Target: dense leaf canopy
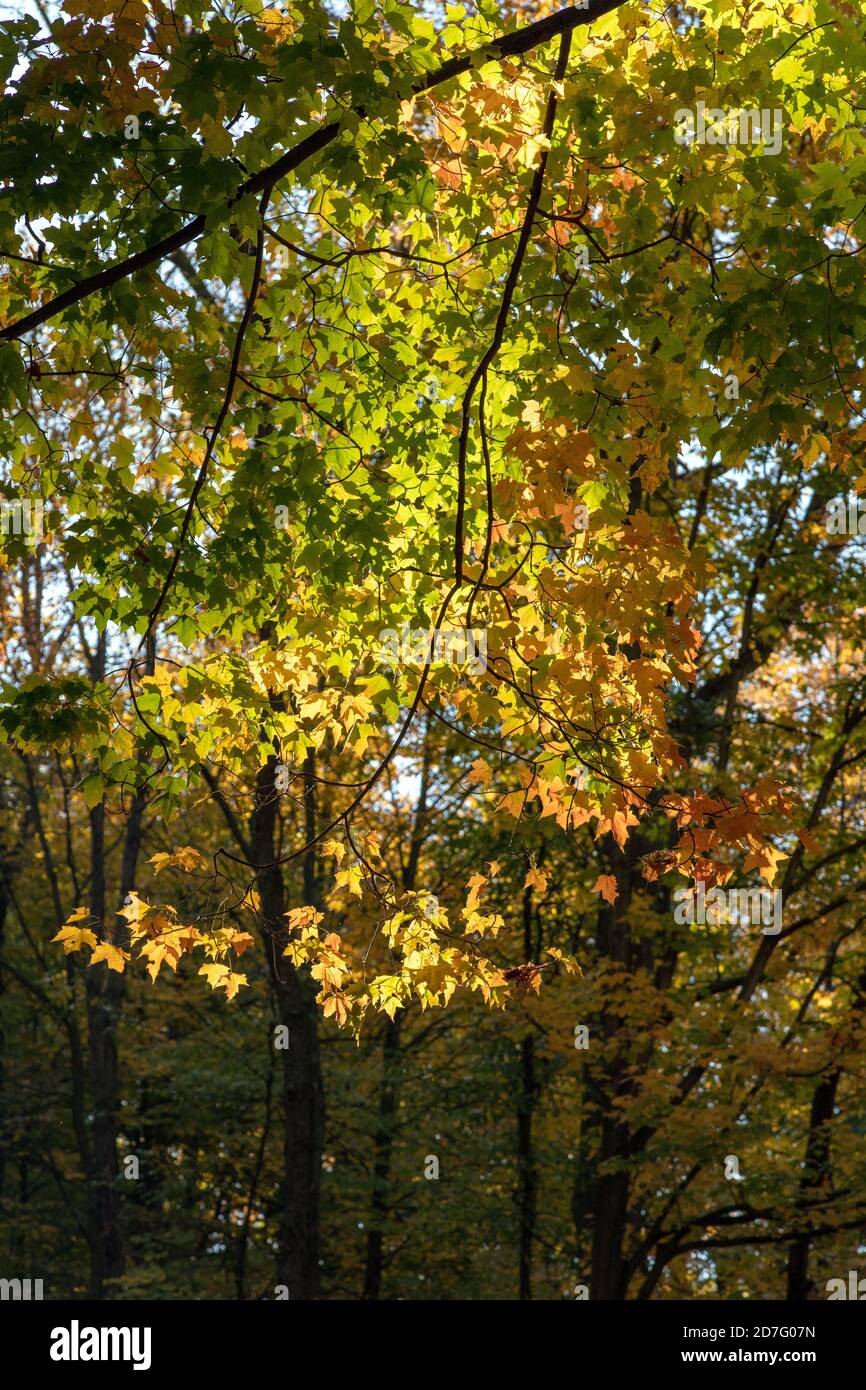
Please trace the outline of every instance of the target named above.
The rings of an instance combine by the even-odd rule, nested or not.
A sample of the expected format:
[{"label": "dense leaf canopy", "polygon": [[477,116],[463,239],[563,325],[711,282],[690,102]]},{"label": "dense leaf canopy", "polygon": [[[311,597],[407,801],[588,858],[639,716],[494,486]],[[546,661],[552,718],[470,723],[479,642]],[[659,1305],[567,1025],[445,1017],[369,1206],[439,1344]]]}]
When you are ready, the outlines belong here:
[{"label": "dense leaf canopy", "polygon": [[[304,1296],[318,1288],[318,1174],[292,1199],[290,1179],[325,1143],[322,1091],[352,1107],[346,1044],[354,1036],[372,1154],[364,1273],[348,1258],[330,1288],[379,1296],[391,1220],[436,1245],[436,1220],[390,1194],[401,1107],[424,1114],[423,1086],[405,1058],[462,1073],[470,1119],[435,1098],[440,1127],[517,1127],[515,1255],[524,1296],[540,1243],[546,1293],[571,1291],[575,1258],[602,1299],[700,1290],[724,1278],[733,1297],[776,1285],[786,1251],[790,1297],[805,1297],[814,1240],[834,1259],[866,1221],[856,1178],[866,970],[858,861],[866,836],[860,766],[866,750],[858,493],[864,489],[865,26],[862,5],[844,0],[720,0],[668,6],[589,0],[581,6],[293,1],[282,5],[75,1],[0,25],[4,95],[0,182],[0,473],[4,492],[2,914],[16,920],[4,957],[13,1009],[42,1011],[68,1053],[77,1163],[88,1173],[91,1288],[139,1289],[115,1231],[121,1078],[148,1075],[115,1041],[127,990],[149,1029],[224,990],[218,1027],[254,1050],[255,1027],[296,1030],[279,1082],[271,1044],[255,1185],[218,1218],[243,1230],[233,1274],[243,1298],[260,1186],[280,1191],[260,1221],[258,1280],[274,1247],[282,1277]],[[775,893],[776,930],[675,912],[675,901]],[[479,1248],[431,1276],[452,1297],[483,1281]],[[268,1152],[272,1083],[283,1087],[283,1177]],[[189,1057],[182,1088],[192,1091],[202,1046],[189,1018],[171,1038]],[[742,1204],[731,1202],[725,1155],[760,1171]],[[350,1182],[333,1205],[333,1239],[362,1198]],[[81,1127],[86,1086],[97,1094],[97,1132]]]}]

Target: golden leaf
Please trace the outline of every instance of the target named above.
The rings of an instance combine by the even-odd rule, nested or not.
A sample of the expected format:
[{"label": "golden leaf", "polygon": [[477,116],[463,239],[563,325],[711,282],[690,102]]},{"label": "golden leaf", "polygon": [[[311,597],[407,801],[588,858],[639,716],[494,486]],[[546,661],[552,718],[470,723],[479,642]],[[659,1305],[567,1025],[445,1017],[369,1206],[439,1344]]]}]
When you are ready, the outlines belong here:
[{"label": "golden leaf", "polygon": [[123,973],[126,961],[130,958],[129,953],[114,945],[107,942],[102,942],[94,949],[89,963],[91,967],[101,961],[105,962],[108,967],[118,973]]}]

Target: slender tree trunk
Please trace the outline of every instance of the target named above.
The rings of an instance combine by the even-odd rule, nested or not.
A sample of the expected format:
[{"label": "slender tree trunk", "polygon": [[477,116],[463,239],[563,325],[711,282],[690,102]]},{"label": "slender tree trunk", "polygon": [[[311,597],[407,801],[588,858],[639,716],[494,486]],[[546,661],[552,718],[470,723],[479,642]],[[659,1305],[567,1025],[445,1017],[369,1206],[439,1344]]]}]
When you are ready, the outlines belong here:
[{"label": "slender tree trunk", "polygon": [[[804,1207],[815,1193],[830,1180],[830,1127],[841,1073],[840,1069],[836,1069],[819,1081],[813,1093],[805,1160],[805,1169],[800,1182],[800,1198]],[[804,1301],[808,1299],[811,1286],[808,1270],[811,1236],[804,1235],[793,1242],[789,1248],[787,1274],[787,1301]]]},{"label": "slender tree trunk", "polygon": [[[0,1118],[0,1188],[0,1204],[3,1199],[5,1188],[6,1158],[8,1137],[6,1125],[6,1117],[8,1113],[6,1090],[6,1037],[3,1022],[2,1003],[6,988],[6,971],[0,967]],[[0,854],[0,957],[5,953],[5,928],[10,899],[8,888],[12,870],[9,858],[4,850]]]},{"label": "slender tree trunk", "polygon": [[[535,1056],[535,1040],[532,1033],[528,1033],[521,1041],[521,1068],[517,1107],[517,1199],[519,1226],[519,1257],[518,1280],[520,1301],[527,1301],[532,1299],[532,1268],[537,1208],[537,1176],[533,1152],[533,1120],[537,1097],[537,1086]],[[532,923],[533,915],[533,893],[530,885],[523,890],[523,955],[525,963],[533,959]]]},{"label": "slender tree trunk", "polygon": [[264,1110],[262,1130],[250,1179],[248,1196],[244,1216],[235,1251],[235,1284],[237,1300],[242,1301],[246,1300],[246,1286],[247,1262],[252,1214],[264,1165],[271,1123],[273,1086],[274,1082],[273,1048],[271,1039],[268,1076],[266,1080]]},{"label": "slender tree trunk", "polygon": [[[117,1086],[117,1061],[114,1011],[108,998],[107,968],[103,963],[86,972],[85,981],[87,1006],[89,1071],[93,1108],[91,1156],[92,1168],[88,1176],[90,1249],[90,1297],[97,1300],[106,1297],[106,1282],[123,1274],[125,1259],[119,1224],[117,1181],[118,1168],[116,1136]],[[103,803],[90,810],[91,856],[90,914],[97,922],[104,923],[106,907],[105,856],[105,813]]]},{"label": "slender tree trunk", "polygon": [[537,1174],[535,1169],[532,1140],[532,1127],[537,1088],[535,1069],[534,1037],[528,1034],[523,1038],[521,1046],[521,1086],[518,1109],[518,1196],[519,1218],[519,1296],[521,1300],[532,1300],[532,1265],[537,1206]]},{"label": "slender tree trunk", "polygon": [[[625,1042],[629,1037],[629,1025],[615,1010],[605,1008],[598,1023],[599,1035],[597,1045],[603,1046],[606,1060],[589,1062],[594,1057],[591,1037],[587,1071],[592,1104],[587,1110],[587,1120],[595,1125],[597,1147],[593,1158],[597,1171],[592,1183],[592,1218],[591,1295],[593,1300],[622,1300],[626,1297],[629,1279],[626,1240],[630,1194],[630,1173],[624,1166],[635,1154],[635,1137],[617,1117],[617,1103],[634,1087],[628,1069],[634,1066],[634,1057],[627,1064]],[[647,945],[636,945],[630,936],[629,915],[632,895],[640,879],[639,857],[649,848],[640,835],[632,834],[622,851],[608,835],[604,846],[619,889],[616,901],[599,909],[597,936],[599,957],[629,971],[652,969],[652,958]],[[648,1065],[652,1051],[651,1041],[642,1051],[642,1061]]]},{"label": "slender tree trunk", "polygon": [[[823,1188],[829,1187],[832,1181],[831,1158],[831,1127],[842,1069],[835,1068],[818,1082],[813,1093],[804,1169],[800,1182],[800,1200],[805,1220],[809,1202]],[[814,1285],[809,1275],[809,1261],[812,1239],[809,1235],[802,1235],[790,1245],[788,1257],[786,1300],[791,1301],[807,1301]],[[852,1015],[856,1016],[866,1008],[866,970],[857,980],[855,1001],[852,1007]]]},{"label": "slender tree trunk", "polygon": [[[120,1218],[117,1122],[119,1106],[119,1079],[117,1049],[117,1032],[125,991],[124,976],[101,964],[85,972],[88,1029],[90,1082],[93,1102],[92,1170],[89,1181],[89,1227],[91,1234],[90,1296],[96,1299],[105,1297],[108,1283],[123,1274],[126,1261]],[[120,929],[121,919],[116,917],[109,932],[105,919],[108,889],[105,850],[105,808],[102,802],[90,810],[91,852],[90,913],[101,926],[99,936],[123,947],[126,943]],[[120,870],[119,897],[121,905],[134,886],[143,833],[144,793],[134,794],[125,830]],[[105,641],[102,637],[93,656],[92,673],[95,680],[104,676]],[[155,656],[152,641],[148,647],[146,669],[152,675]]]},{"label": "slender tree trunk", "polygon": [[[372,1301],[380,1299],[384,1264],[384,1228],[389,1208],[388,1196],[395,1134],[395,1123],[399,1102],[399,1089],[401,1062],[401,1032],[406,1013],[400,1010],[393,1019],[386,1020],[382,1046],[382,1057],[377,1124],[374,1140],[372,1183],[367,1235],[363,1299]],[[409,854],[402,876],[402,886],[408,893],[415,889],[420,858],[427,831],[426,822],[430,775],[430,724],[428,720],[425,730],[420,781]]]},{"label": "slender tree trunk", "polygon": [[[601,1175],[596,1187],[593,1231],[591,1296],[593,1300],[621,1300],[625,1298],[625,1262],[623,1256],[629,1188],[628,1173],[621,1171]],[[602,1125],[601,1146],[598,1155],[599,1164],[625,1157],[628,1151],[628,1132],[606,1116]]]},{"label": "slender tree trunk", "polygon": [[[19,868],[27,827],[28,815],[24,812],[14,846],[0,846],[0,960],[6,954],[6,921],[12,901],[12,885]],[[0,1118],[0,1189],[0,1201],[3,1197],[8,1137],[5,1121],[8,1110],[6,1103],[6,1039],[2,1011],[0,1009]],[[0,965],[0,1005],[6,990],[6,970]]]},{"label": "slender tree trunk", "polygon": [[[88,1175],[88,1224],[90,1235],[90,1298],[101,1299],[106,1295],[106,1282],[122,1274],[125,1262],[119,1223],[117,1180],[116,1112],[117,1108],[117,1066],[114,1018],[106,997],[108,968],[103,964],[85,972],[85,983],[88,1029],[88,1053],[93,1112],[91,1154],[91,1171]],[[105,937],[106,895],[105,830],[105,806],[101,802],[90,809],[90,912],[100,936]],[[95,683],[105,675],[106,639],[102,633],[91,658],[91,678]]]},{"label": "slender tree trunk", "polygon": [[[254,806],[250,822],[250,842],[259,896],[263,939],[274,992],[278,1021],[288,1029],[288,1047],[280,1050],[282,1069],[280,1090],[283,1122],[283,1175],[279,1202],[280,1218],[278,1238],[277,1283],[286,1287],[291,1300],[316,1298],[319,1287],[319,1231],[321,1164],[324,1136],[324,1100],[318,1039],[318,1022],[314,989],[284,957],[286,897],[282,872],[277,860],[277,794],[275,788],[276,757],[272,756],[258,772]],[[311,771],[304,791],[308,817],[312,812]],[[305,862],[305,887],[313,883],[312,866]]]},{"label": "slender tree trunk", "polygon": [[382,1284],[384,1226],[389,1206],[388,1195],[394,1136],[394,1124],[398,1103],[400,1060],[400,1035],[404,1014],[400,1011],[393,1020],[386,1020],[382,1046],[382,1065],[377,1126],[374,1141],[373,1180],[367,1238],[363,1298],[367,1300],[379,1300]]}]

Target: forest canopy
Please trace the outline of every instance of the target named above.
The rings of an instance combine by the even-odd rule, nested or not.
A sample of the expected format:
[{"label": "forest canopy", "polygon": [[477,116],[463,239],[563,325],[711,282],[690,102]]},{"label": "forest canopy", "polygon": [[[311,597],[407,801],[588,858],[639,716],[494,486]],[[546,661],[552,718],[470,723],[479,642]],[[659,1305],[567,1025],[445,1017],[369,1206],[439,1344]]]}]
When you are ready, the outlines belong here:
[{"label": "forest canopy", "polygon": [[327,0],[273,5],[85,1],[21,6],[0,28],[4,93],[0,158],[0,594],[3,682],[0,691],[0,1185],[8,1260],[49,1270],[57,1290],[91,1297],[310,1298],[818,1298],[864,1251],[864,919],[866,687],[862,670],[866,149],[864,8],[847,0],[551,5]]}]

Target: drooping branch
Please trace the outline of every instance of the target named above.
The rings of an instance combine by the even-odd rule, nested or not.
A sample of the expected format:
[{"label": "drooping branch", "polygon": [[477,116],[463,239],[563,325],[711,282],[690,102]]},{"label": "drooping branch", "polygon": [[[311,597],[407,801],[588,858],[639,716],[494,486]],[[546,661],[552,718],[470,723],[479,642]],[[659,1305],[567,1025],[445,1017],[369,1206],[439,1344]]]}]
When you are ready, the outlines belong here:
[{"label": "drooping branch", "polygon": [[[487,370],[498,353],[503,341],[513,298],[533,229],[543,187],[547,163],[547,153],[553,131],[557,106],[555,86],[548,96],[542,130],[545,143],[536,167],[516,250],[507,276],[491,341],[477,365],[467,385],[462,402],[462,419],[458,450],[458,490],[455,529],[455,581],[462,584],[466,490],[466,473],[472,401],[479,383],[485,383],[480,406],[480,424],[486,452],[483,415]],[[571,30],[565,30],[562,35],[554,77],[554,83],[561,83],[566,71],[571,41]],[[493,524],[490,503],[489,462],[486,458],[488,470],[488,535]],[[485,559],[480,579],[485,577],[489,543],[485,548]]]},{"label": "drooping branch", "polygon": [[[251,284],[236,337],[223,401],[215,422],[208,436],[205,452],[193,486],[183,520],[179,537],[166,575],[157,598],[149,614],[143,641],[149,638],[154,631],[178,567],[199,494],[203,488],[216,444],[231,406],[236,386],[245,336],[252,318],[261,279],[263,256],[264,234],[261,226],[256,241],[255,259]],[[263,194],[260,206],[260,217],[264,218],[268,194]]]}]

